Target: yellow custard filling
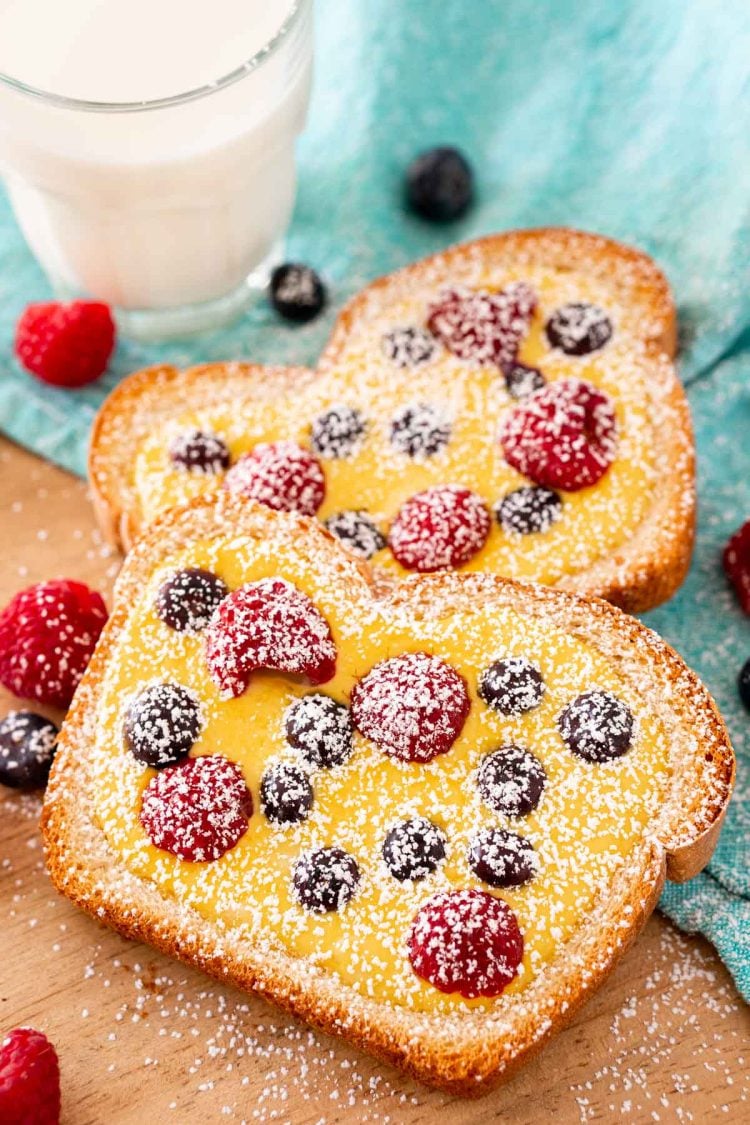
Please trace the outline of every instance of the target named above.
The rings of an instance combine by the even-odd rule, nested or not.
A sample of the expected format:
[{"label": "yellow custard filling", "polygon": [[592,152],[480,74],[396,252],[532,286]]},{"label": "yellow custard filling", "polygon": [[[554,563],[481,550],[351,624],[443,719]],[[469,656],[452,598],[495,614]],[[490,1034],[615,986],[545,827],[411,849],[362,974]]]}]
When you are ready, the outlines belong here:
[{"label": "yellow custard filling", "polygon": [[[570,635],[508,609],[454,613],[438,621],[381,605],[310,573],[288,543],[261,544],[240,536],[228,541],[200,542],[166,560],[143,590],[118,639],[103,686],[94,771],[96,816],[110,843],[131,871],[202,915],[316,963],[362,993],[417,1010],[444,1012],[493,1002],[443,994],[412,972],[405,941],[415,913],[436,891],[452,888],[485,887],[466,863],[469,838],[478,827],[505,827],[530,840],[538,856],[538,872],[526,886],[494,892],[517,914],[525,945],[522,967],[507,992],[521,991],[577,928],[646,831],[659,806],[668,776],[668,743],[661,721],[630,696],[616,671],[600,652]],[[353,756],[341,766],[311,771],[315,801],[308,821],[276,828],[260,812],[259,781],[269,761],[301,761],[284,737],[284,714],[294,698],[319,690],[347,703],[353,684],[384,658],[408,651],[426,651],[441,657],[463,676],[472,699],[468,718],[452,749],[427,765],[394,761],[357,732]],[[172,632],[156,615],[153,602],[160,584],[174,569],[202,567],[220,576],[232,590],[263,577],[282,576],[309,596],[330,626],[338,653],[336,677],[318,689],[273,672],[255,672],[241,697],[223,701],[208,674],[202,636]],[[139,821],[141,793],[156,771],[139,765],[124,746],[121,723],[130,700],[144,686],[165,680],[191,689],[200,700],[203,726],[191,754],[222,754],[240,765],[255,805],[246,833],[221,859],[206,863],[185,862],[151,845]],[[601,765],[583,762],[566,749],[556,719],[571,699],[594,687],[614,693],[630,706],[637,722],[632,748],[621,758]],[[513,820],[491,810],[480,799],[474,774],[484,754],[510,743],[529,749],[543,764],[548,779],[540,804],[530,815]],[[306,911],[291,896],[291,870],[296,859],[311,847],[337,845],[354,855],[362,877],[355,898],[338,912],[319,916]],[[447,841],[446,859],[433,874],[418,882],[399,882],[390,875],[382,859],[382,842],[392,824],[413,815],[425,815],[442,829]],[[477,698],[478,676],[494,659],[524,655],[541,670],[546,689],[541,705],[519,717],[505,719]]]}]

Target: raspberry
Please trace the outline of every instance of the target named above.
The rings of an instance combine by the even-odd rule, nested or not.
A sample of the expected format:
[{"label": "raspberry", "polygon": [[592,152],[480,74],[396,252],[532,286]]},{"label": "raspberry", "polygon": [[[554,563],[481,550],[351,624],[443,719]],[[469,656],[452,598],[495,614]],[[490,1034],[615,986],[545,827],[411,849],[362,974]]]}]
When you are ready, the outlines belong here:
[{"label": "raspberry", "polygon": [[326,488],[323,470],[317,458],[307,450],[291,441],[280,441],[272,443],[260,443],[249,453],[242,456],[227,473],[224,484],[230,491],[238,492],[277,511],[294,511],[307,516],[314,516],[322,503]]},{"label": "raspberry", "polygon": [[723,567],[728,578],[734,587],[742,609],[746,614],[750,614],[750,520],[747,520],[742,526],[730,539],[726,545],[722,558]]},{"label": "raspberry", "polygon": [[403,567],[424,572],[447,568],[457,568],[467,562],[484,546],[492,521],[482,500],[468,489],[453,485],[433,487],[414,495],[402,505],[391,526],[388,542],[396,559]]},{"label": "raspberry", "polygon": [[27,1027],[21,1027],[10,1032],[0,1046],[0,1120],[8,1125],[58,1125],[60,1114],[60,1078],[58,1058],[55,1049],[43,1033]]},{"label": "raspberry", "polygon": [[18,322],[15,340],[15,351],[23,366],[42,381],[59,387],[74,388],[83,386],[99,378],[105,370],[115,343],[115,326],[108,305],[97,302],[74,301],[68,304],[53,302],[28,305]]},{"label": "raspberry", "polygon": [[140,821],[152,844],[186,861],[205,862],[217,860],[233,847],[244,834],[253,811],[252,799],[239,766],[221,755],[216,754],[188,759],[160,771],[150,782],[143,794]]},{"label": "raspberry", "polygon": [[536,305],[536,295],[528,284],[517,282],[496,293],[478,290],[458,289],[445,291],[430,309],[427,323],[430,330],[450,351],[460,359],[481,364],[494,364],[503,368],[515,361],[520,344],[529,327]]},{"label": "raspberry", "polygon": [[206,631],[206,656],[211,676],[224,697],[238,696],[245,690],[250,673],[259,669],[268,669],[306,677],[311,684],[323,684],[335,674],[336,650],[328,624],[309,598],[285,579],[267,578],[241,587],[221,602]]},{"label": "raspberry", "polygon": [[107,611],[101,596],[80,582],[59,579],[33,585],[18,593],[0,614],[0,683],[17,696],[62,708],[69,705],[107,619]]},{"label": "raspberry", "polygon": [[613,404],[608,396],[589,383],[575,378],[568,378],[548,385],[526,399],[511,412],[501,425],[500,438],[506,461],[514,468],[538,484],[549,488],[576,491],[596,484],[613,462],[617,451],[617,426]]},{"label": "raspberry", "polygon": [[523,956],[523,940],[515,914],[505,902],[478,888],[439,892],[428,900],[414,918],[408,940],[409,959],[415,973],[444,993],[457,992],[466,999],[499,996],[515,977]]},{"label": "raspberry", "polygon": [[440,658],[424,653],[409,653],[381,661],[353,687],[351,697],[352,715],[356,726],[363,735],[379,745],[387,755],[406,761],[426,763],[449,751],[462,729],[470,708],[470,703],[465,683],[459,674]]}]

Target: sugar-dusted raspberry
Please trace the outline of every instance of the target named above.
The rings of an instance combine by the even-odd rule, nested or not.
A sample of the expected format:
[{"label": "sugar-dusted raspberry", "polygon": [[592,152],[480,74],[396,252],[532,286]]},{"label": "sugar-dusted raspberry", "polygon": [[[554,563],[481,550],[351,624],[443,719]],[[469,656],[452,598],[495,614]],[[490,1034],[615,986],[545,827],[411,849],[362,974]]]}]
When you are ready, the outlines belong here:
[{"label": "sugar-dusted raspberry", "polygon": [[589,383],[575,378],[568,378],[547,385],[520,403],[502,422],[499,435],[506,462],[538,484],[549,488],[576,491],[596,484],[614,461],[617,451],[617,425],[613,403],[607,395]]},{"label": "sugar-dusted raspberry", "polygon": [[351,694],[352,716],[359,731],[378,745],[386,754],[405,761],[426,763],[449,751],[462,730],[470,708],[470,701],[464,680],[453,668],[437,657],[424,653],[407,653],[379,662],[354,687]]},{"label": "sugar-dusted raspberry", "polygon": [[28,1027],[19,1027],[10,1032],[0,1044],[0,1120],[7,1125],[59,1125],[61,1104],[59,1061],[54,1047],[43,1033]]},{"label": "sugar-dusted raspberry", "polygon": [[115,324],[108,306],[100,302],[76,301],[68,303],[51,302],[28,305],[17,324],[14,349],[24,367],[42,381],[58,387],[77,388],[92,382],[104,373],[115,343]]},{"label": "sugar-dusted raspberry", "polygon": [[491,519],[483,500],[468,489],[453,485],[432,487],[409,498],[400,508],[390,528],[389,544],[396,559],[404,567],[422,572],[461,567],[483,547],[490,529]]},{"label": "sugar-dusted raspberry", "polygon": [[253,811],[252,799],[239,766],[220,754],[186,759],[162,770],[150,781],[143,794],[140,821],[152,844],[187,861],[206,862],[218,859],[233,847],[244,834]]},{"label": "sugar-dusted raspberry", "polygon": [[221,602],[206,631],[206,655],[210,674],[224,697],[238,696],[245,690],[250,674],[259,669],[268,669],[305,677],[311,684],[318,685],[330,680],[335,673],[336,651],[329,625],[309,597],[288,581],[278,578],[266,578],[239,588]]},{"label": "sugar-dusted raspberry", "polygon": [[747,520],[730,539],[723,550],[722,562],[725,573],[735,589],[741,608],[746,614],[750,614],[750,520]]},{"label": "sugar-dusted raspberry", "polygon": [[58,579],[33,585],[18,593],[0,613],[0,682],[16,696],[63,708],[69,705],[107,619],[107,611],[101,596],[81,583],[65,579]]},{"label": "sugar-dusted raspberry", "polygon": [[502,291],[492,292],[464,288],[444,291],[429,310],[428,329],[459,359],[485,365],[490,364],[503,368],[515,360],[521,343],[528,330],[536,305],[536,294],[525,282],[515,282]]},{"label": "sugar-dusted raspberry", "polygon": [[444,993],[458,993],[466,999],[499,996],[515,977],[522,960],[524,944],[516,916],[506,902],[478,888],[439,892],[428,900],[415,916],[408,938],[409,959],[415,973]]},{"label": "sugar-dusted raspberry", "polygon": [[277,511],[293,511],[308,516],[315,516],[324,498],[326,487],[324,473],[319,461],[311,452],[292,441],[284,441],[258,444],[251,452],[244,455],[229,469],[224,482],[226,488],[255,500]]}]

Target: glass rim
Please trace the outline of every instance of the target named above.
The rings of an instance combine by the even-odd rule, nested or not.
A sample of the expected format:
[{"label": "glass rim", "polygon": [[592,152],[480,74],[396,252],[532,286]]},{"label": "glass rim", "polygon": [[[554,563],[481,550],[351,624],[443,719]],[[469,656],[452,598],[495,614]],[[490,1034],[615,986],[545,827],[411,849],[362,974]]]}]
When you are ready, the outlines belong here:
[{"label": "glass rim", "polygon": [[98,113],[137,113],[176,107],[198,100],[225,89],[261,67],[264,62],[275,54],[299,20],[303,9],[309,5],[310,0],[293,0],[289,13],[275,34],[247,60],[219,79],[178,94],[140,101],[126,102],[110,102],[75,98],[41,89],[15,78],[0,71],[0,86],[4,85],[14,91],[42,102],[64,109]]}]

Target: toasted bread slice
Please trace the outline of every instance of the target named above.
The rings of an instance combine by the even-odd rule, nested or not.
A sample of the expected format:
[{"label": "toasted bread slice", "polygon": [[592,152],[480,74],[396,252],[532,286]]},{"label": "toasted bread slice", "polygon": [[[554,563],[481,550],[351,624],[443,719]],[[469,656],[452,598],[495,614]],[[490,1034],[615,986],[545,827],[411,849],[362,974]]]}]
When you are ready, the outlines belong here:
[{"label": "toasted bread slice", "polygon": [[[508,1076],[564,1024],[605,977],[645,924],[666,877],[682,882],[700,871],[713,852],[733,783],[734,759],[727,732],[709,693],[673,650],[647,628],[604,601],[485,575],[446,574],[411,577],[385,594],[375,586],[369,567],[351,557],[316,521],[267,509],[221,492],[160,516],[129,555],[117,583],[113,611],[64,725],[42,815],[47,862],[54,885],[94,918],[245,990],[256,992],[326,1032],[341,1036],[426,1083],[465,1095],[479,1095]],[[125,741],[122,723],[140,692],[157,681],[177,684],[197,698],[202,724],[189,756],[172,768],[172,778],[197,756],[220,756],[238,764],[252,797],[253,812],[219,857],[197,863],[179,857],[141,821],[143,793],[167,775],[137,763]],[[155,609],[157,594],[178,569],[210,570],[234,594],[282,578],[320,614],[335,647],[336,675],[315,687],[284,671],[257,670],[222,695],[213,677],[225,667],[228,616],[216,609],[206,634],[175,631]],[[486,986],[494,969],[508,971],[501,951],[479,944],[489,966],[479,985],[460,950],[446,968],[467,973],[470,984],[438,982],[415,960],[410,928],[427,903],[468,889],[495,909],[511,910],[524,944],[501,985]],[[357,710],[373,667],[422,652],[460,678],[467,709],[452,728],[450,745],[430,743],[454,700],[442,694],[437,718],[424,697],[406,690],[368,711],[378,725],[386,711],[392,718],[369,738],[360,733],[368,710]],[[333,698],[356,725],[348,755],[323,765],[290,744],[289,710],[300,698],[322,693]],[[298,861],[317,847],[340,847],[355,860],[360,880],[318,914],[298,889]],[[394,872],[383,846],[391,828],[412,817],[427,818],[443,842],[424,869]],[[275,824],[260,779],[279,761],[306,774],[314,797],[293,823]],[[531,764],[544,785],[525,789],[482,789],[479,767],[508,745]],[[524,884],[516,869],[483,868],[472,851],[477,829],[509,831],[529,863]],[[525,658],[534,669],[531,695],[514,695],[516,709],[484,686],[486,669],[510,657]],[[587,716],[588,750],[563,728],[565,708],[595,689],[633,720],[611,726],[601,710]],[[279,667],[299,652],[300,620],[288,636],[277,618],[270,640]],[[418,728],[406,752],[388,725],[404,706]],[[439,965],[445,934],[430,948]],[[209,668],[209,651],[225,654]]]}]

